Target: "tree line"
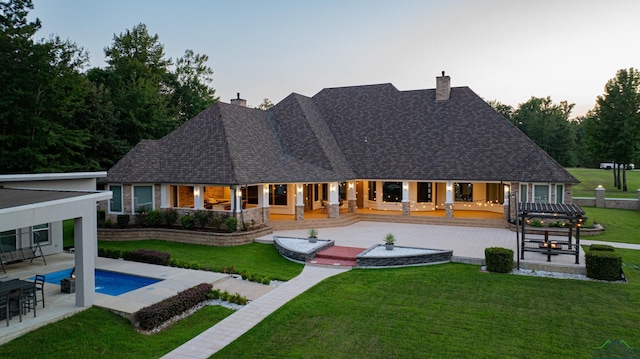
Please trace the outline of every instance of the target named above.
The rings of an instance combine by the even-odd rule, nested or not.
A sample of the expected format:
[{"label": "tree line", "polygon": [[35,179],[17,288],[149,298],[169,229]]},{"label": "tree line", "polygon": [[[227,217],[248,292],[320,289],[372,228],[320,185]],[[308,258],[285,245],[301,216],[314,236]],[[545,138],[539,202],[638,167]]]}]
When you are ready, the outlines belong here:
[{"label": "tree line", "polygon": [[636,68],[620,69],[614,77],[606,83],[603,95],[597,97],[595,107],[584,116],[572,119],[569,116],[574,105],[564,101],[555,104],[550,97],[543,98],[533,97],[515,108],[495,100],[488,102],[492,107],[522,131],[559,163],[566,167],[598,167],[600,162],[613,162],[617,165],[613,172],[614,186],[626,191],[626,168],[629,163],[640,164],[640,74]]},{"label": "tree line", "polygon": [[186,50],[183,56],[175,61],[167,59],[157,34],[152,36],[143,23],[113,37],[113,42],[104,48],[106,68],[88,68],[89,56],[85,50],[70,40],[63,40],[56,36],[35,40],[36,33],[41,27],[41,20],[28,21],[27,16],[33,5],[31,0],[9,0],[0,2],[0,110],[0,173],[20,173],[101,170],[108,169],[142,139],[158,139],[219,100],[211,86],[213,70],[206,65],[209,56]]},{"label": "tree line", "polygon": [[[0,173],[20,173],[107,170],[142,139],[156,139],[162,137],[218,100],[212,87],[212,69],[207,66],[208,56],[188,50],[174,62],[166,56],[157,34],[151,36],[145,24],[139,24],[113,37],[113,42],[104,48],[106,68],[89,68],[89,54],[76,43],[53,36],[36,40],[36,33],[41,27],[41,20],[28,21],[27,16],[33,5],[31,0],[0,0],[0,158]],[[496,101],[488,101],[491,106],[521,130],[560,164],[567,167],[597,167],[599,162],[612,161],[621,165],[614,171],[614,185],[626,190],[625,164],[633,163],[640,164],[640,76],[637,69],[620,69],[614,77],[606,83],[604,93],[596,99],[595,107],[584,116],[573,119],[569,118],[574,105],[564,101],[555,104],[550,97],[543,98],[533,97],[514,108]],[[267,109],[274,105],[265,98],[258,108]]]}]

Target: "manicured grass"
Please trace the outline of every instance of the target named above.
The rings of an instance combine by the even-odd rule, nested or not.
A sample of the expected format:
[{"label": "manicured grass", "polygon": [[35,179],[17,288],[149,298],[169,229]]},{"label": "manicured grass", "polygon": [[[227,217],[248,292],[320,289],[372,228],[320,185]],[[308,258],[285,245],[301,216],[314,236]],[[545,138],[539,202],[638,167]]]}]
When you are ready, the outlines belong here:
[{"label": "manicured grass", "polygon": [[565,168],[575,177],[582,182],[573,187],[573,197],[595,197],[595,189],[601,184],[606,190],[606,198],[637,198],[637,190],[640,189],[640,170],[627,171],[627,185],[628,191],[624,192],[613,186],[613,171],[600,169],[572,168]]},{"label": "manicured grass", "polygon": [[128,320],[106,310],[95,308],[91,308],[66,319],[46,326],[24,335],[0,347],[0,357],[5,358],[143,358],[158,358],[174,349],[204,331],[231,314],[232,310],[219,306],[207,306],[163,331],[157,334],[148,336],[136,332]]},{"label": "manicured grass", "polygon": [[219,247],[171,242],[155,240],[144,240],[142,241],[127,241],[117,242],[99,241],[99,247],[103,248],[124,250],[143,249],[151,249],[171,253],[171,258],[198,263],[201,267],[218,268],[233,266],[240,271],[244,270],[250,273],[262,276],[268,276],[272,279],[279,280],[290,280],[299,274],[303,270],[303,265],[289,261],[281,256],[273,245],[253,243],[240,246],[226,247]]},{"label": "manicured grass", "polygon": [[582,237],[582,239],[590,239],[602,241],[621,242],[640,244],[640,211],[631,210],[611,209],[588,207],[583,207],[588,218],[587,226],[595,222],[601,224],[605,230],[602,234],[596,236]]},{"label": "manicured grass", "polygon": [[[631,345],[640,346],[640,332],[637,328],[640,317],[640,291],[638,269],[626,269],[631,284],[618,284],[530,277],[480,272],[478,266],[458,264],[445,264],[432,266],[374,270],[354,270],[326,280],[290,302],[217,354],[212,358],[418,358],[577,358],[590,357],[594,349],[609,339],[623,339]],[[639,255],[631,250],[636,261]]]}]

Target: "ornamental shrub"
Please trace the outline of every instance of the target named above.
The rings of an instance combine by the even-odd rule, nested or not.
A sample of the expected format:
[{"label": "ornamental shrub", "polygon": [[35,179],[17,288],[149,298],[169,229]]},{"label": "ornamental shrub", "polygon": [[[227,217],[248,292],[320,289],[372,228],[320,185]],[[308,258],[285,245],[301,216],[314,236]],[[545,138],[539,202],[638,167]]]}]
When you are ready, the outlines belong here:
[{"label": "ornamental shrub", "polygon": [[101,257],[110,258],[114,259],[123,258],[126,252],[117,249],[99,248],[98,249],[98,256]]},{"label": "ornamental shrub", "polygon": [[615,248],[614,247],[610,245],[600,244],[593,244],[589,246],[589,251],[599,251],[614,252],[615,250]]},{"label": "ornamental shrub", "polygon": [[161,226],[163,222],[163,213],[159,210],[149,210],[147,213],[146,224],[148,227],[152,227],[156,228]]},{"label": "ornamental shrub", "polygon": [[180,216],[177,210],[173,209],[164,209],[163,211],[162,209],[163,219],[163,223],[169,227],[173,226],[177,222],[180,217]]},{"label": "ornamental shrub", "polygon": [[130,216],[128,215],[117,215],[116,222],[117,220],[117,226],[120,228],[126,228],[129,224],[130,220]]},{"label": "ornamental shrub", "polygon": [[205,226],[209,224],[212,218],[214,212],[210,212],[205,210],[198,210],[194,212],[195,221],[198,225],[201,228],[205,228]]},{"label": "ornamental shrub", "polygon": [[203,283],[185,290],[177,294],[162,301],[141,309],[134,316],[139,325],[140,329],[145,330],[150,330],[159,326],[173,317],[181,314],[202,302],[209,300],[212,288],[212,284],[208,283]]},{"label": "ornamental shrub", "polygon": [[503,273],[507,273],[511,272],[514,266],[513,258],[514,254],[512,250],[504,248],[496,247],[490,247],[485,249],[485,257],[486,267],[488,271],[493,272]]},{"label": "ornamental shrub", "polygon": [[125,253],[123,257],[126,260],[134,261],[138,262],[168,266],[170,262],[170,253],[152,250],[144,249],[137,249]]},{"label": "ornamental shrub", "polygon": [[591,250],[585,253],[585,257],[587,277],[600,280],[614,281],[622,279],[622,259],[620,254],[611,251]]},{"label": "ornamental shrub", "polygon": [[188,215],[181,216],[180,218],[180,222],[183,228],[186,229],[193,229],[195,226],[195,220],[194,216],[191,216],[187,214]]},{"label": "ornamental shrub", "polygon": [[225,226],[226,226],[228,231],[231,232],[236,232],[238,227],[238,219],[234,217],[228,217],[225,221]]}]

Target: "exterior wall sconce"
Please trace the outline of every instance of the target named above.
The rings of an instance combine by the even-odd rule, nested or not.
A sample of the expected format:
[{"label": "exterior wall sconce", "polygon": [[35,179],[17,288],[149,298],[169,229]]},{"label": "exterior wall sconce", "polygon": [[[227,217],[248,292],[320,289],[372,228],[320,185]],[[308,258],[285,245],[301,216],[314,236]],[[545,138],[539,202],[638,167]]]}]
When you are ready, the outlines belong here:
[{"label": "exterior wall sconce", "polygon": [[352,182],[351,181],[348,185],[349,190],[350,189],[354,189],[352,188],[354,187]]},{"label": "exterior wall sconce", "polygon": [[336,191],[336,189],[335,185],[332,184],[330,188],[331,191],[334,192]]},{"label": "exterior wall sconce", "polygon": [[238,197],[242,197],[242,191],[238,190],[237,195]]},{"label": "exterior wall sconce", "polygon": [[200,196],[200,189],[199,187],[195,187],[194,190],[194,196]]}]

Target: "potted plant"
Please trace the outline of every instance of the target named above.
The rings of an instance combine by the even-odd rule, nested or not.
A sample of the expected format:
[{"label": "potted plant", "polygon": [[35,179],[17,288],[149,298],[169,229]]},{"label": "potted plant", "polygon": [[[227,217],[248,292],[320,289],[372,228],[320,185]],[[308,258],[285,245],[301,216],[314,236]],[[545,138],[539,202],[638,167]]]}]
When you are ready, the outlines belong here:
[{"label": "potted plant", "polygon": [[318,232],[316,229],[312,228],[308,230],[308,239],[310,243],[316,243],[317,241]]},{"label": "potted plant", "polygon": [[396,240],[394,235],[391,233],[387,233],[385,237],[385,248],[388,250],[393,250],[395,241]]}]

